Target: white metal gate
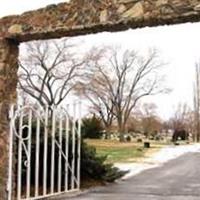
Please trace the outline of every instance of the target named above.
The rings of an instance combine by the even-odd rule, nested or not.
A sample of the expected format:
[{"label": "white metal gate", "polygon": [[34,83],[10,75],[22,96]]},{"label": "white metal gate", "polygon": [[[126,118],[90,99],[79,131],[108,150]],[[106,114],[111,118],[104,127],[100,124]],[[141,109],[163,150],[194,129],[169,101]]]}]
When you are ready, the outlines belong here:
[{"label": "white metal gate", "polygon": [[[13,105],[10,111],[10,133],[9,166],[8,195],[8,200],[16,199],[18,200],[33,199],[37,199],[74,191],[79,190],[80,186],[80,162],[81,140],[81,107],[80,103],[67,106],[67,108],[51,108],[47,106],[43,109],[38,107],[28,106],[17,107]],[[70,109],[72,110],[72,115],[68,114]]]}]

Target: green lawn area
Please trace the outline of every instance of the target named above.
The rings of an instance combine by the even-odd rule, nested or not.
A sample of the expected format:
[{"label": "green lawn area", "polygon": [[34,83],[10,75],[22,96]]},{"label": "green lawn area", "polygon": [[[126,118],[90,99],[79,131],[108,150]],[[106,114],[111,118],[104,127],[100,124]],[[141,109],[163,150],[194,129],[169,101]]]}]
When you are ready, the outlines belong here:
[{"label": "green lawn area", "polygon": [[88,143],[86,144],[88,144],[95,147],[99,156],[107,156],[107,161],[108,163],[125,162],[137,162],[142,159],[149,156],[157,151],[162,147],[165,145],[160,143],[151,142],[151,148],[149,149],[144,149],[143,147],[143,143],[130,142],[128,143],[120,143],[119,141],[107,140],[99,140],[89,139],[85,141]]}]

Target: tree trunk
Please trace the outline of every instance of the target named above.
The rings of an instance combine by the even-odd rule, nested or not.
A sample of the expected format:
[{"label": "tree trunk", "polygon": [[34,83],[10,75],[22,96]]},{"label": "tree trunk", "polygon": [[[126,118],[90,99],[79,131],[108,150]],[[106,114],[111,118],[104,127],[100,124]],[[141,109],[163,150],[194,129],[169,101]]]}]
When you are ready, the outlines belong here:
[{"label": "tree trunk", "polygon": [[125,134],[125,126],[123,122],[122,121],[121,117],[119,117],[118,120],[118,131],[120,135],[119,134],[119,138],[120,142],[125,142],[125,136],[124,138]]},{"label": "tree trunk", "polygon": [[199,78],[200,74],[200,65],[198,64],[196,64],[196,70],[195,74],[196,76],[194,92],[194,102],[195,118],[196,129],[195,133],[196,132],[195,136],[196,142],[199,142],[200,140],[200,118],[199,114],[200,110],[200,76]]}]

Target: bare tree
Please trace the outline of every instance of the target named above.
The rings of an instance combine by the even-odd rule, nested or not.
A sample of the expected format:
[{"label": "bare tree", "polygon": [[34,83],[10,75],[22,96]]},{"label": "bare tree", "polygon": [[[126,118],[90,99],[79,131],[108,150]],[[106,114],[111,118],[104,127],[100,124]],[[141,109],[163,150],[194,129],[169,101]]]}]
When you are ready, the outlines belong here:
[{"label": "bare tree", "polygon": [[118,125],[118,130],[121,136],[122,141],[125,130],[126,124],[131,113],[134,108],[139,100],[146,96],[153,95],[166,91],[162,85],[163,76],[159,73],[163,64],[159,61],[157,53],[155,50],[149,51],[148,56],[144,57],[139,56],[135,51],[128,51],[130,50],[123,51],[117,50],[113,48],[105,49],[93,49],[89,57],[88,66],[90,70],[85,79],[85,81],[81,82],[80,85],[83,96],[84,95],[89,99],[97,111],[101,112],[106,111],[110,116],[111,114],[113,120],[115,117]]},{"label": "bare tree", "polygon": [[188,127],[187,123],[189,119],[191,111],[191,110],[187,104],[185,103],[179,103],[176,108],[173,116],[170,120],[171,125],[174,130],[179,129],[187,129]]},{"label": "bare tree", "polygon": [[134,132],[141,133],[142,129],[141,128],[141,115],[140,104],[139,106],[138,104],[136,109],[135,107],[133,113],[132,111],[127,121],[126,126],[126,131],[130,133],[130,132]]},{"label": "bare tree", "polygon": [[[112,125],[113,121],[115,118],[113,114],[113,111],[114,107],[112,103],[108,97],[100,91],[97,94],[93,89],[91,90],[89,86],[86,92],[86,89],[84,95],[85,96],[86,96],[88,100],[92,103],[92,104],[91,108],[90,106],[91,112],[98,113],[102,121],[107,132],[109,132]],[[92,86],[95,87],[95,85]],[[97,85],[96,87],[98,87]],[[100,94],[101,92],[101,96]]]},{"label": "bare tree", "polygon": [[56,106],[62,103],[62,102],[72,90],[75,87],[77,79],[80,75],[80,70],[83,62],[78,60],[72,52],[73,45],[69,44],[68,40],[64,39],[64,40],[59,42],[55,41],[39,41],[35,42],[27,43],[22,51],[23,53],[20,58],[19,65],[20,66],[19,73],[19,90],[23,90],[27,94],[33,99],[37,101],[42,106],[47,105],[52,106]]},{"label": "bare tree", "polygon": [[147,137],[151,136],[149,135],[150,133],[153,134],[158,131],[160,131],[162,125],[161,118],[160,120],[156,112],[157,106],[153,103],[145,103],[142,105],[141,116],[141,122],[143,130],[143,131]]}]

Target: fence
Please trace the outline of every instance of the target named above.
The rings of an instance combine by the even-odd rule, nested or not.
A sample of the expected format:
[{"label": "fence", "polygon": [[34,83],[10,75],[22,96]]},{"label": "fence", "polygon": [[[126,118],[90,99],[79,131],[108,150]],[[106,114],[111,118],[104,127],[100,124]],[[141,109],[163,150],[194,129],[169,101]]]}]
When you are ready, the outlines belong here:
[{"label": "fence", "polygon": [[[80,102],[76,104],[70,105],[65,108],[56,108],[46,106],[45,108],[30,106],[23,106],[17,107],[12,104],[10,111],[10,136],[9,159],[9,169],[8,192],[8,200],[17,199],[17,200],[38,199],[51,196],[74,191],[79,190],[80,186],[80,165],[81,133],[81,107]],[[68,111],[70,109],[74,110],[70,116]]]}]

